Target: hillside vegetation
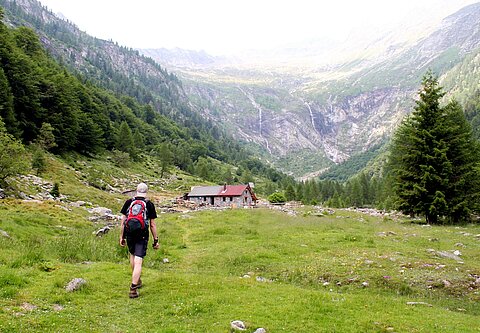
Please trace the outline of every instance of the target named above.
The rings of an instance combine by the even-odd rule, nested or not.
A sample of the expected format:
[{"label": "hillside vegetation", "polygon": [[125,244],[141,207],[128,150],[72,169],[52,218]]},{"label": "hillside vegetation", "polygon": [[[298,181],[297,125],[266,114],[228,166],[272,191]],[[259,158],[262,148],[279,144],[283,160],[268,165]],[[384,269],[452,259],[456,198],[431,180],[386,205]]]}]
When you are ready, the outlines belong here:
[{"label": "hillside vegetation", "polygon": [[[13,29],[0,22],[0,116],[8,133],[19,139],[26,145],[34,144],[45,150],[58,154],[78,153],[88,156],[101,156],[106,152],[113,152],[119,162],[126,163],[143,159],[147,154],[162,161],[162,174],[170,168],[175,167],[215,183],[249,182],[254,181],[275,188],[284,186],[281,182],[293,182],[288,177],[260,161],[235,140],[199,116],[190,118],[186,114],[180,122],[176,117],[164,115],[154,102],[149,103],[138,97],[105,85],[83,73],[76,72],[72,73],[53,59],[45,50],[34,31],[24,26]],[[4,13],[0,7],[0,20]]]}]

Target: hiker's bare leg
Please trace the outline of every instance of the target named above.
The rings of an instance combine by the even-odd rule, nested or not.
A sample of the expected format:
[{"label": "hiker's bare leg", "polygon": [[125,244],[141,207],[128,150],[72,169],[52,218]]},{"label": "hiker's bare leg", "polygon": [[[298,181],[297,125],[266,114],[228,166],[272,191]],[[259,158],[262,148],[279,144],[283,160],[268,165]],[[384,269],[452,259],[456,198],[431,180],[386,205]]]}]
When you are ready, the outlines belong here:
[{"label": "hiker's bare leg", "polygon": [[135,256],[133,260],[134,264],[133,266],[132,279],[132,284],[138,284],[141,275],[143,260],[143,258],[136,256]]},{"label": "hiker's bare leg", "polygon": [[133,273],[134,267],[134,260],[135,256],[131,254],[130,255],[130,263],[132,271]]}]

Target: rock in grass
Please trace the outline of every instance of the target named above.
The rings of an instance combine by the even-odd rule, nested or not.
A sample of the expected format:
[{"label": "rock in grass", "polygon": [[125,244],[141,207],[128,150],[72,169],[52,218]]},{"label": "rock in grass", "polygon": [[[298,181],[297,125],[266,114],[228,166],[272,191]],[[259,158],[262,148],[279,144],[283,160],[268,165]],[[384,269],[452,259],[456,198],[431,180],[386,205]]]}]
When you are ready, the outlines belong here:
[{"label": "rock in grass", "polygon": [[442,257],[452,259],[461,262],[464,260],[458,256],[454,253],[452,253],[445,251],[436,251],[436,254]]},{"label": "rock in grass", "polygon": [[258,329],[253,332],[256,333],[266,333],[267,332],[266,329],[262,328],[258,328]]},{"label": "rock in grass", "polygon": [[432,307],[432,305],[428,303],[424,302],[407,302],[407,305],[422,305],[430,307]]},{"label": "rock in grass", "polygon": [[0,235],[6,238],[11,238],[9,234],[5,231],[0,229]]},{"label": "rock in grass", "polygon": [[110,227],[106,226],[98,230],[93,232],[93,234],[94,234],[98,237],[100,237],[108,233],[110,229]]},{"label": "rock in grass", "polygon": [[245,325],[242,321],[238,320],[235,320],[231,322],[231,328],[234,330],[238,330],[242,331],[246,330],[246,326]]},{"label": "rock in grass", "polygon": [[69,282],[65,288],[67,292],[72,292],[77,290],[82,286],[87,283],[87,281],[81,278],[74,278]]}]

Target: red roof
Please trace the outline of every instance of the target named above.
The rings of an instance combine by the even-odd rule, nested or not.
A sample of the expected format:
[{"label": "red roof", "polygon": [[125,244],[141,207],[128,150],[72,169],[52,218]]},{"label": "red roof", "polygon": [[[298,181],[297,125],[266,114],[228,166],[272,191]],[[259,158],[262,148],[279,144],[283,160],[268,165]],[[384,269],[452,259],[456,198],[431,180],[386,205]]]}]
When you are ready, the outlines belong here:
[{"label": "red roof", "polygon": [[239,196],[243,194],[247,187],[247,185],[226,185],[225,187],[222,187],[221,191],[216,195],[220,196]]},{"label": "red roof", "polygon": [[202,186],[192,188],[192,191],[187,196],[205,196],[228,197],[242,196],[245,190],[247,190],[250,192],[253,199],[258,200],[249,185],[225,185],[223,186]]}]

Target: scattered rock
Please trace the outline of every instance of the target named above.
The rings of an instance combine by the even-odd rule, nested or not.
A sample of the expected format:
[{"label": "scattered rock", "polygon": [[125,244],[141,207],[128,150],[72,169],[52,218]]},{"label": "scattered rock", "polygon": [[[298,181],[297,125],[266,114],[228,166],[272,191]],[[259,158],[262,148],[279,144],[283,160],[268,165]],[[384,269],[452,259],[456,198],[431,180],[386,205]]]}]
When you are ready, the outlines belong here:
[{"label": "scattered rock", "polygon": [[40,204],[44,203],[40,200],[33,199],[27,198],[28,199],[23,199],[22,202],[27,203],[32,203]]},{"label": "scattered rock", "polygon": [[463,259],[459,257],[459,256],[454,253],[452,253],[445,251],[435,251],[436,254],[442,257],[451,259],[455,260],[459,262],[463,262]]},{"label": "scattered rock", "polygon": [[81,278],[75,278],[69,282],[65,288],[67,292],[72,292],[77,290],[82,286],[87,283],[87,281]]},{"label": "scattered rock", "polygon": [[239,330],[243,331],[246,330],[246,326],[245,325],[242,321],[238,320],[235,320],[231,322],[231,328],[234,330]]},{"label": "scattered rock", "polygon": [[38,306],[28,303],[29,302],[24,302],[21,306],[22,309],[26,311],[32,311],[38,308],[36,307]]},{"label": "scattered rock", "polygon": [[0,229],[0,235],[6,238],[11,238],[11,236],[5,231]]},{"label": "scattered rock", "polygon": [[168,258],[163,258],[163,260],[162,260],[164,264],[166,264],[170,262]]},{"label": "scattered rock", "polygon": [[424,305],[430,307],[432,307],[432,305],[428,303],[424,302],[408,302],[405,304],[410,305]]},{"label": "scattered rock", "polygon": [[253,332],[256,333],[266,333],[267,332],[266,329],[262,328],[258,328],[258,329]]},{"label": "scattered rock", "polygon": [[467,247],[462,243],[457,243],[456,242],[455,247],[459,247],[463,248]]},{"label": "scattered rock", "polygon": [[68,212],[70,212],[73,210],[69,208],[61,205],[55,205],[55,207],[62,209]]},{"label": "scattered rock", "polygon": [[377,233],[377,236],[383,237],[390,236],[394,236],[398,234],[392,231],[387,231],[385,232],[381,232]]},{"label": "scattered rock", "polygon": [[2,199],[6,198],[6,193],[5,195],[4,189],[0,188],[0,199]]},{"label": "scattered rock", "polygon": [[366,282],[362,282],[362,286],[364,287],[368,287],[369,285],[369,283],[365,281]]},{"label": "scattered rock", "polygon": [[451,282],[447,280],[443,280],[442,282],[443,282],[445,288],[448,288],[452,286],[452,283]]},{"label": "scattered rock", "polygon": [[248,278],[246,279],[251,278],[251,276],[247,274],[245,274],[245,276],[244,274],[242,278]]},{"label": "scattered rock", "polygon": [[58,304],[54,304],[52,307],[53,311],[58,312],[64,310],[64,307],[62,305]]},{"label": "scattered rock", "polygon": [[94,234],[98,237],[104,236],[105,235],[109,232],[110,228],[109,226],[106,226],[98,230],[93,232],[93,234]]},{"label": "scattered rock", "polygon": [[96,208],[89,209],[88,212],[92,214],[103,216],[107,215],[111,215],[112,213],[111,209],[103,207],[94,207]]},{"label": "scattered rock", "polygon": [[456,250],[452,253],[457,256],[461,256],[462,255],[460,251],[458,250]]}]

